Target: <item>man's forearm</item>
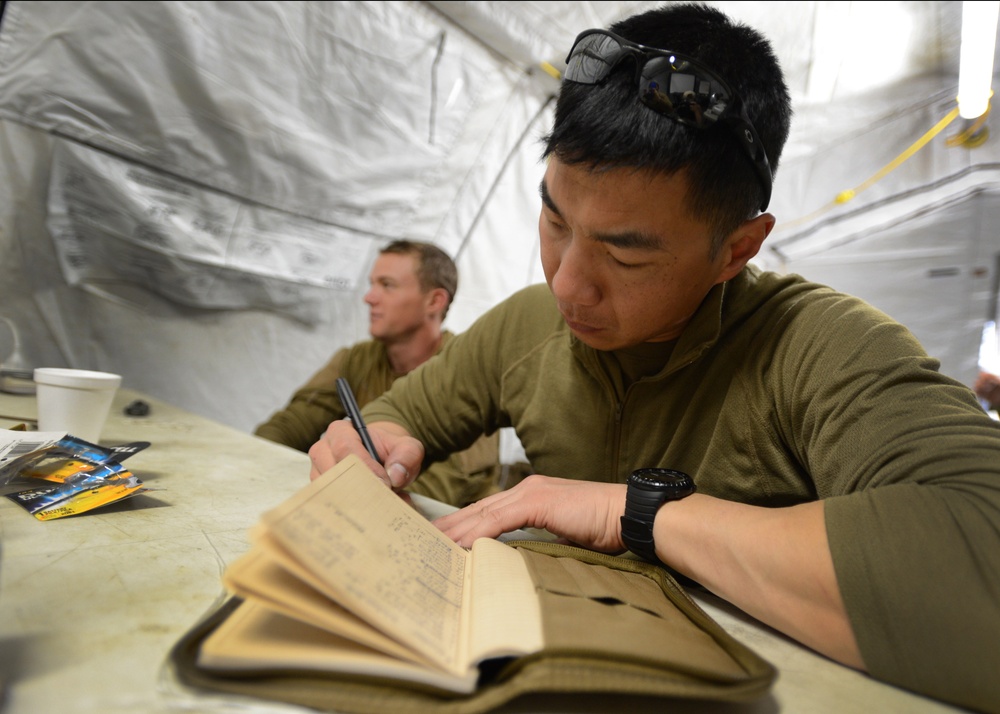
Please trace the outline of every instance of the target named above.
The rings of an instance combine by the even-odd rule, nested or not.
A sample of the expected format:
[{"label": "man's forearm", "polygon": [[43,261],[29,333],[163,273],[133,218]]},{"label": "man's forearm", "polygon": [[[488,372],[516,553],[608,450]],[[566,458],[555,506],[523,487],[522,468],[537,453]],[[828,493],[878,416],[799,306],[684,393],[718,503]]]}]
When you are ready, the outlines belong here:
[{"label": "man's forearm", "polygon": [[839,590],[827,539],[822,501],[783,508],[765,508],[727,501],[700,494],[695,494],[682,500],[665,504],[658,513],[654,526],[656,549],[661,560],[749,614],[834,660],[855,668],[865,669]]}]

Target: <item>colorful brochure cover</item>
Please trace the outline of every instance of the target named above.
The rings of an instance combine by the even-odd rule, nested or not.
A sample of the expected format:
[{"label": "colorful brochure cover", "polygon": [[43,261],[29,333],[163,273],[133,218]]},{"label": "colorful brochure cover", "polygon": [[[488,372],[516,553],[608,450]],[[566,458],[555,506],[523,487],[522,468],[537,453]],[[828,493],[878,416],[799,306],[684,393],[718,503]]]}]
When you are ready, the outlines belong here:
[{"label": "colorful brochure cover", "polygon": [[81,513],[144,492],[143,482],[121,465],[122,461],[149,446],[149,442],[136,442],[114,447],[103,447],[64,433],[0,430],[0,486],[25,484],[32,487],[6,494],[7,498],[20,505],[39,520],[48,520]]}]

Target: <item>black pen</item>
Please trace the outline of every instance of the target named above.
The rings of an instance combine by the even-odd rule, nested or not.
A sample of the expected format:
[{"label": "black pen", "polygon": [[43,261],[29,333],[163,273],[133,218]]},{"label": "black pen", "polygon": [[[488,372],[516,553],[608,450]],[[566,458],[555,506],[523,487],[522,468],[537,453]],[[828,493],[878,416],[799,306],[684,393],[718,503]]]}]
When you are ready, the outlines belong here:
[{"label": "black pen", "polygon": [[345,378],[337,378],[336,383],[339,397],[348,415],[349,419],[359,435],[363,444],[368,452],[379,464],[383,463],[379,457],[360,412],[359,407],[349,384]]}]

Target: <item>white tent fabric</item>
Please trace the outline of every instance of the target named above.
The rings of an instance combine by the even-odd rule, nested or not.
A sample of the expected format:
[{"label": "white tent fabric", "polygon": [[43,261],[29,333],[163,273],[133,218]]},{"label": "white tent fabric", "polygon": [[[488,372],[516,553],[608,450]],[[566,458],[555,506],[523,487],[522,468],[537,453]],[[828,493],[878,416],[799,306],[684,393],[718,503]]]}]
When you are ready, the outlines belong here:
[{"label": "white tent fabric", "polygon": [[[266,417],[336,349],[366,336],[365,277],[378,247],[397,236],[433,241],[457,257],[461,286],[447,326],[457,332],[513,290],[542,279],[536,244],[540,138],[548,130],[557,82],[542,65],[559,66],[576,33],[657,4],[645,2],[18,2],[6,2],[0,26],[0,313],[18,326],[24,366],[71,366],[119,372],[129,386],[247,431]],[[830,205],[838,192],[857,186],[899,155],[955,106],[961,4],[946,2],[711,3],[768,34],[784,67],[796,107],[793,133],[777,176],[771,209],[779,222],[758,262],[776,270],[793,271],[864,297],[909,326],[954,377],[972,383],[983,324],[996,310],[999,243],[991,228],[998,197],[996,140],[948,147],[946,139],[962,129],[958,120],[903,165],[844,205]],[[11,343],[0,321],[0,360],[7,358]]]}]

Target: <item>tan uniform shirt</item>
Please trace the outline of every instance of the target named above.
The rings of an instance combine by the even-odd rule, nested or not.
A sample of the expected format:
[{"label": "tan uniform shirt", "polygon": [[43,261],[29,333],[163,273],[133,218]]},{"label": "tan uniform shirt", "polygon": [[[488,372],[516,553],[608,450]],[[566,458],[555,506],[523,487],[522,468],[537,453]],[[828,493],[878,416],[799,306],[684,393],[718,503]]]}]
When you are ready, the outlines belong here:
[{"label": "tan uniform shirt", "polygon": [[[384,345],[373,339],[341,350],[302,387],[296,391],[288,405],[257,427],[254,433],[258,436],[306,452],[323,434],[330,423],[346,416],[336,388],[336,378],[345,377],[350,384],[358,402],[362,407],[386,391],[401,375],[392,371]],[[500,472],[498,435],[494,434],[479,439],[468,448],[429,465],[408,490],[457,506],[465,505],[496,491]],[[442,344],[446,344],[454,335],[449,332],[444,332]]]},{"label": "tan uniform shirt", "polygon": [[679,469],[693,475],[700,492],[735,501],[777,507],[824,498],[827,530],[838,581],[865,663],[875,678],[977,709],[1000,711],[1000,430],[979,405],[970,388],[939,373],[938,365],[904,327],[860,300],[802,280],[748,268],[731,281],[713,289],[679,339],[645,375],[626,379],[616,353],[599,353],[576,340],[568,330],[546,285],[529,287],[497,306],[455,339],[430,364],[362,410],[369,419],[402,423],[434,453],[465,447],[485,431],[513,425],[535,472],[552,476],[622,483],[633,468],[657,466]]}]

